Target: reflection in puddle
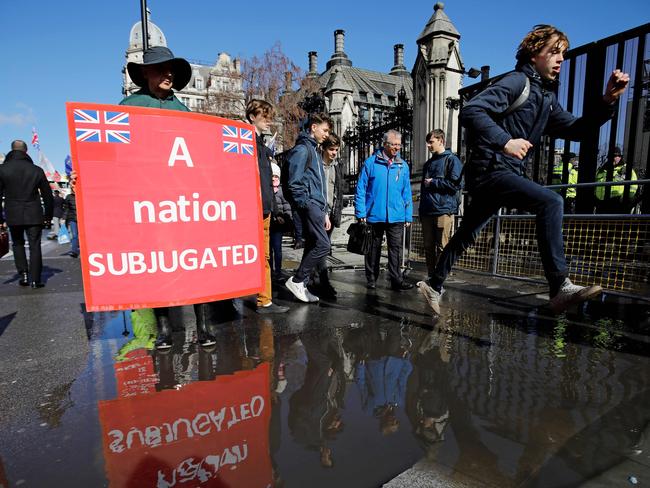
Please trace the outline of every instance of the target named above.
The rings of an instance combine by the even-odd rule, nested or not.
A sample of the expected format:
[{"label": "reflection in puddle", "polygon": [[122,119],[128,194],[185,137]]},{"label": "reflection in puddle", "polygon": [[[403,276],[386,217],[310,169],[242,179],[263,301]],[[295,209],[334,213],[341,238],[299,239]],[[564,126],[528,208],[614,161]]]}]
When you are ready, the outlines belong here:
[{"label": "reflection in puddle", "polygon": [[[145,312],[94,315],[90,323],[91,353],[87,370],[74,381],[50,393],[49,401],[35,411],[39,422],[47,422],[50,437],[72,436],[76,451],[86,456],[78,469],[88,485],[141,486],[379,487],[423,459],[436,479],[480,481],[491,486],[577,486],[607,470],[633,462],[648,463],[650,410],[648,340],[629,318],[544,317],[516,312],[488,314],[449,308],[436,323],[425,323],[420,313],[394,318],[298,304],[285,318],[245,317],[240,313],[213,326],[217,344],[208,349],[198,347],[193,326],[175,331],[173,349],[163,354],[152,351],[156,323]],[[62,463],[40,474],[24,468],[20,477],[37,486],[58,472],[58,480],[70,479],[64,468],[75,462],[75,452],[62,452]],[[45,463],[46,451],[33,453],[39,465]],[[10,475],[16,459],[4,459]],[[377,309],[384,306],[376,295]]]}]

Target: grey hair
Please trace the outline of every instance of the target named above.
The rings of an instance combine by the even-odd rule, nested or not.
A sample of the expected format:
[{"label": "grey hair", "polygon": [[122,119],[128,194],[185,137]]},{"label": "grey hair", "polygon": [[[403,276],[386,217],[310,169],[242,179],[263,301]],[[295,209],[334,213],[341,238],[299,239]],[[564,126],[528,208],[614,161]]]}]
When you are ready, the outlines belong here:
[{"label": "grey hair", "polygon": [[384,133],[382,141],[382,145],[384,145],[387,143],[388,139],[391,135],[400,139],[401,141],[402,135],[399,131],[398,131],[391,129]]}]

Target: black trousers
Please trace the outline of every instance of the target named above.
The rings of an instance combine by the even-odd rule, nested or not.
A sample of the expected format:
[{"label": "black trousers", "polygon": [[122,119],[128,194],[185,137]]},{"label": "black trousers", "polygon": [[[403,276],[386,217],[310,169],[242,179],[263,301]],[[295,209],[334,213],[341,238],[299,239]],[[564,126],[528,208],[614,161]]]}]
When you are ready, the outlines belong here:
[{"label": "black trousers", "polygon": [[[42,269],[42,260],[41,245],[42,225],[14,225],[9,227],[12,240],[12,245],[15,263],[18,273],[29,272],[31,282],[40,282]],[[30,254],[29,267],[27,260],[25,249],[25,233],[27,236],[27,240],[29,244]]]},{"label": "black trousers", "polygon": [[398,285],[402,283],[403,279],[400,269],[400,261],[402,253],[402,241],[404,229],[404,222],[397,223],[371,223],[373,234],[372,247],[370,252],[365,257],[365,264],[366,278],[368,282],[375,282],[379,276],[379,272],[381,252],[381,246],[384,232],[386,232],[388,252],[388,271],[390,279],[392,285]]}]

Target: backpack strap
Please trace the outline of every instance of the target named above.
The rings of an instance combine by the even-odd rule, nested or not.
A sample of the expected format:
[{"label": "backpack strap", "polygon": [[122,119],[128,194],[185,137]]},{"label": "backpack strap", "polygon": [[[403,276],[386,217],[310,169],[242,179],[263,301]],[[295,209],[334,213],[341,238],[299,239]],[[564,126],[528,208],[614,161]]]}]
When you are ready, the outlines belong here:
[{"label": "backpack strap", "polygon": [[527,100],[530,94],[530,81],[528,77],[529,76],[525,76],[525,83],[524,87],[522,91],[518,97],[500,116],[504,117],[512,113],[522,106]]}]

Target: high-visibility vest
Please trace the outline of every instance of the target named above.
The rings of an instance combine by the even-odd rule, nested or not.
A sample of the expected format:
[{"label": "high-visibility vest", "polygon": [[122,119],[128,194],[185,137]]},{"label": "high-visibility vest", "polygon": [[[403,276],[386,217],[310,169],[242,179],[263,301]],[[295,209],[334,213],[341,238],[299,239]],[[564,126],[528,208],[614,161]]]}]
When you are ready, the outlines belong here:
[{"label": "high-visibility vest", "polygon": [[[607,168],[603,167],[597,172],[596,179],[597,182],[617,181],[626,181],[625,174],[626,170],[625,165],[619,165],[614,168],[613,173],[613,180],[607,180]],[[610,198],[622,198],[625,191],[625,186],[610,186]],[[596,187],[595,194],[596,198],[603,201],[605,197],[605,186]],[[631,185],[629,193],[630,198],[634,197],[638,188],[637,185]],[[632,168],[631,176],[631,180],[636,180],[637,176],[634,170]]]},{"label": "high-visibility vest", "polygon": [[[552,185],[558,185],[563,184],[562,178],[563,172],[563,166],[555,166],[553,172],[551,182]],[[571,166],[569,170],[568,184],[578,184],[578,171]],[[568,199],[576,197],[576,187],[571,187],[566,189],[566,198]],[[558,193],[562,193],[562,189],[561,188],[557,189],[553,190]]]}]

